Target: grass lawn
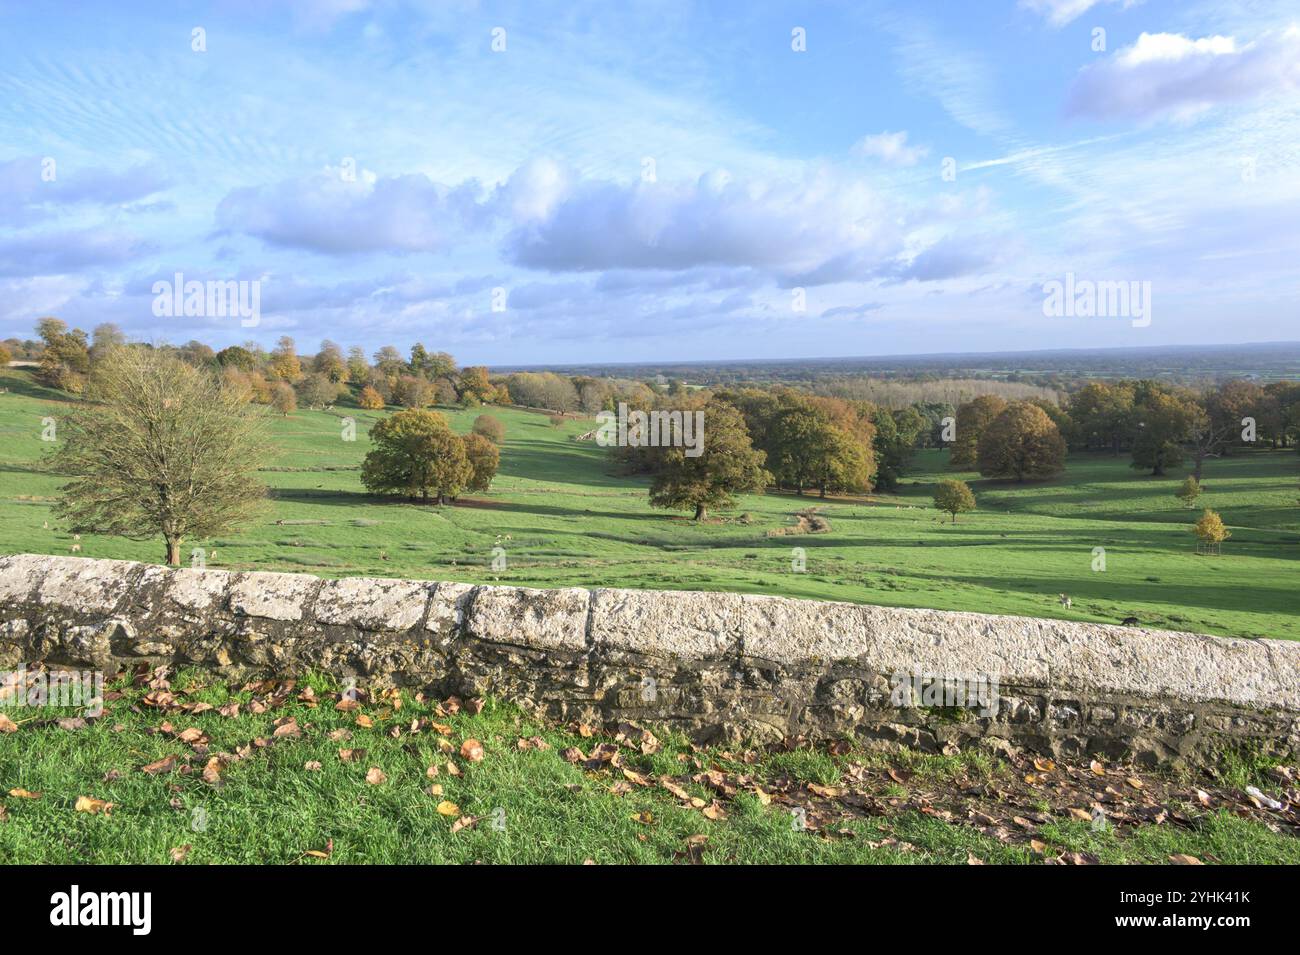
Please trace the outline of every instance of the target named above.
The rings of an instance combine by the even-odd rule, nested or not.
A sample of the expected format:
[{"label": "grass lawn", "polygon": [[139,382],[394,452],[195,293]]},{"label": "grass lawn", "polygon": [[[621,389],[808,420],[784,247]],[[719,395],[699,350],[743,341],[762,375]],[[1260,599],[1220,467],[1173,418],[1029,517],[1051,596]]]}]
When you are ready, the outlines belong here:
[{"label": "grass lawn", "polygon": [[[1142,773],[1120,766],[1013,765],[974,755],[951,757],[870,754],[843,746],[738,752],[694,748],[680,738],[656,739],[628,726],[621,737],[538,725],[510,706],[489,701],[424,701],[409,695],[361,698],[355,709],[339,710],[339,688],[326,677],[230,688],[202,672],[184,671],[164,679],[146,671],[120,677],[100,719],[59,723],[60,711],[0,705],[17,728],[0,734],[0,861],[15,863],[639,863],[1164,863],[1183,854],[1207,863],[1300,863],[1295,817],[1254,806],[1241,789],[1251,783],[1280,796],[1284,770],[1236,761],[1218,776],[1193,779]],[[1093,805],[1105,808],[1105,824],[1087,821]]]},{"label": "grass lawn", "polygon": [[[500,473],[490,492],[441,508],[370,497],[358,481],[369,428],[383,414],[339,406],[331,412],[302,411],[271,422],[280,457],[262,476],[275,495],[265,518],[224,539],[186,542],[207,549],[211,567],[305,571],[330,576],[366,574],[530,585],[743,591],[870,603],[1116,622],[1133,614],[1146,626],[1240,636],[1300,639],[1295,603],[1300,555],[1300,455],[1260,451],[1208,462],[1202,503],[1220,511],[1233,533],[1220,558],[1196,557],[1190,527],[1195,515],[1172,497],[1185,472],[1155,480],[1130,469],[1125,458],[1074,454],[1058,481],[1022,486],[985,482],[968,473],[980,508],[951,525],[929,506],[935,480],[948,475],[944,452],[922,452],[898,494],[825,501],[785,494],[746,495],[722,519],[702,524],[647,506],[646,480],[611,475],[601,447],[573,439],[593,423],[574,420],[553,428],[545,415],[505,409],[444,410],[457,430],[468,431],[479,412],[500,417],[507,429]],[[39,472],[42,420],[66,409],[66,396],[35,384],[26,370],[9,369],[0,378],[0,494],[0,552],[70,553],[72,535],[49,515],[60,478]],[[82,555],[160,561],[161,542],[82,535]],[[818,505],[832,528],[818,535],[768,536],[795,523],[796,510]],[[793,547],[806,550],[806,573],[792,570]],[[343,417],[356,419],[356,441],[342,441]],[[492,571],[493,548],[505,549],[507,570]],[[1106,571],[1093,571],[1096,547],[1105,547]],[[1057,603],[1062,591],[1074,599],[1068,612]]]}]

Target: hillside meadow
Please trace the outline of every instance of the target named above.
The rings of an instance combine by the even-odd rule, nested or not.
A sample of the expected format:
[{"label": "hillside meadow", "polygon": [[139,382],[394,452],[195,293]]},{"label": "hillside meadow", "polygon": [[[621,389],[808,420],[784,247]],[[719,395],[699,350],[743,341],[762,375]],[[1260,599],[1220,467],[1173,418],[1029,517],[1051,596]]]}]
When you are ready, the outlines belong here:
[{"label": "hillside meadow", "polygon": [[[1060,479],[1041,484],[994,483],[947,469],[944,451],[919,452],[898,493],[823,500],[786,494],[746,495],[706,524],[647,506],[647,478],[612,474],[602,447],[575,439],[594,425],[590,419],[572,419],[555,428],[544,414],[504,408],[442,409],[456,431],[466,432],[481,412],[500,418],[506,429],[500,472],[489,493],[464,496],[455,506],[439,507],[370,496],[358,480],[370,428],[383,414],[340,405],[331,410],[269,415],[277,456],[260,474],[271,492],[264,516],[232,536],[186,542],[184,554],[203,547],[210,567],[308,572],[328,576],[399,576],[546,587],[576,586],[740,591],[891,605],[1116,622],[1133,614],[1145,626],[1236,636],[1300,639],[1300,619],[1295,612],[1300,550],[1300,457],[1293,451],[1256,451],[1207,463],[1202,504],[1220,511],[1233,534],[1219,558],[1196,556],[1190,526],[1197,514],[1172,497],[1186,471],[1155,480],[1130,468],[1126,456],[1072,454]],[[77,542],[83,556],[161,561],[163,543],[84,534],[78,543],[49,510],[63,479],[40,471],[42,421],[68,408],[68,396],[36,384],[24,368],[1,371],[0,375],[0,552],[68,553]],[[952,475],[970,481],[980,508],[951,524],[930,506],[935,481]],[[815,506],[831,527],[822,534],[795,534],[799,510]],[[356,420],[355,441],[343,440],[345,416]],[[795,547],[804,549],[806,571],[795,571]],[[1105,570],[1094,570],[1097,547],[1104,548]],[[492,569],[495,547],[505,558],[505,569]],[[1059,593],[1070,594],[1074,606],[1062,608]]]}]

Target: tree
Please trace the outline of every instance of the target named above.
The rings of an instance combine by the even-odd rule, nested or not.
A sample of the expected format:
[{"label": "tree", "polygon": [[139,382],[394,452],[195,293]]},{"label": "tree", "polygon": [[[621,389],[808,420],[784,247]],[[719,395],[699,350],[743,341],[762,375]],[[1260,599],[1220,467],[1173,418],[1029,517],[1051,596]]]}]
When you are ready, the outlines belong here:
[{"label": "tree", "polygon": [[375,425],[370,432],[372,447],[363,461],[361,480],[368,489],[375,493],[390,492],[404,493],[412,499],[419,497],[427,501],[432,495],[439,504],[460,493],[473,477],[473,469],[466,454],[465,443],[453,433],[441,413],[418,409],[409,409],[397,413]]},{"label": "tree", "polygon": [[459,374],[458,393],[460,402],[467,407],[488,402],[496,396],[496,389],[490,382],[486,367],[480,366],[464,368]]},{"label": "tree", "polygon": [[383,346],[373,356],[375,368],[386,378],[395,379],[405,370],[405,363],[396,348],[392,346]]},{"label": "tree", "polygon": [[94,328],[92,334],[92,343],[89,350],[89,359],[93,363],[102,359],[113,349],[126,343],[126,336],[117,325],[112,323],[102,323]]},{"label": "tree", "polygon": [[[904,469],[914,453],[914,443],[919,432],[912,431],[920,418],[902,417],[897,413],[885,408],[875,410],[872,420],[875,425],[874,451],[878,466],[876,477],[877,486],[884,489],[895,489],[900,482]],[[900,430],[900,420],[905,430]]]},{"label": "tree", "polygon": [[500,445],[504,442],[505,428],[501,421],[492,415],[481,414],[475,418],[472,427],[472,432],[483,436],[496,445]]},{"label": "tree", "polygon": [[0,343],[0,368],[6,367],[13,359],[11,351],[4,345]]},{"label": "tree", "polygon": [[286,416],[297,409],[297,396],[292,386],[287,381],[277,381],[271,386],[270,403],[281,415]]},{"label": "tree", "polygon": [[1065,444],[1056,426],[1043,409],[1027,401],[1018,401],[1011,404],[984,428],[977,446],[977,463],[979,471],[984,477],[1011,478],[1022,483],[1026,478],[1046,479],[1060,472],[1064,467]]},{"label": "tree", "polygon": [[463,436],[466,456],[471,467],[471,476],[466,485],[468,490],[477,491],[487,491],[499,468],[500,452],[496,444],[484,435],[475,432]]},{"label": "tree", "polygon": [[68,330],[67,325],[57,318],[42,318],[38,323],[37,331],[44,345],[36,375],[37,379],[47,385],[77,394],[83,392],[86,374],[90,371],[89,351],[85,332],[79,329]]},{"label": "tree", "polygon": [[349,376],[349,370],[341,349],[339,345],[327,339],[322,342],[319,351],[313,360],[313,371],[326,376],[329,381],[336,384],[345,381]]},{"label": "tree", "polygon": [[1225,525],[1217,512],[1207,508],[1201,517],[1193,527],[1193,533],[1197,536],[1201,543],[1217,550],[1217,546],[1223,541],[1231,537],[1231,533]]},{"label": "tree", "polygon": [[949,463],[952,467],[966,469],[976,467],[979,440],[985,428],[1007,408],[1006,400],[994,395],[982,395],[959,407],[956,415],[955,432]]},{"label": "tree", "polygon": [[731,506],[734,494],[748,491],[759,492],[772,477],[764,469],[765,453],[752,447],[744,420],[734,407],[720,400],[712,400],[705,405],[705,423],[702,453],[694,457],[687,457],[685,448],[671,447],[664,449],[660,469],[650,488],[650,505],[670,509],[694,509],[694,520],[706,518],[708,508]]},{"label": "tree", "polygon": [[290,383],[298,381],[302,376],[301,364],[297,355],[294,340],[288,336],[282,336],[278,341],[276,346],[271,355],[269,371],[273,377]]},{"label": "tree", "polygon": [[426,379],[410,375],[403,375],[397,381],[393,390],[393,401],[407,408],[424,408],[433,404],[435,400],[434,388]]},{"label": "tree", "polygon": [[1073,395],[1069,404],[1069,413],[1075,438],[1085,450],[1094,447],[1108,448],[1117,456],[1130,437],[1133,425],[1134,390],[1130,382],[1113,384],[1102,382],[1090,382]]},{"label": "tree", "polygon": [[1183,502],[1184,506],[1190,508],[1194,506],[1197,499],[1203,491],[1197,479],[1194,475],[1189,475],[1175,495],[1179,499]]},{"label": "tree", "polygon": [[1178,466],[1183,458],[1182,442],[1186,439],[1194,418],[1194,407],[1168,391],[1152,391],[1134,408],[1139,421],[1133,444],[1131,468],[1151,468],[1152,476],[1163,476],[1168,468]]},{"label": "tree", "polygon": [[368,410],[381,410],[385,405],[383,398],[377,390],[372,385],[365,385],[358,394],[358,404],[360,408]]},{"label": "tree", "polygon": [[316,409],[328,407],[337,400],[341,386],[333,380],[324,372],[316,372],[303,380],[299,385],[298,392],[303,402],[310,408]]},{"label": "tree", "polygon": [[218,352],[215,357],[218,364],[223,367],[232,367],[247,372],[258,368],[259,363],[255,355],[243,347],[237,346],[230,346]]},{"label": "tree", "polygon": [[262,415],[251,410],[239,392],[224,385],[212,372],[194,367],[167,353],[137,346],[115,348],[98,363],[87,386],[90,403],[65,417],[60,426],[62,445],[49,461],[51,469],[75,478],[62,489],[56,512],[70,521],[74,530],[119,534],[139,540],[159,533],[165,539],[167,564],[178,566],[182,541],[226,532],[257,514],[266,492],[254,473],[268,453]]},{"label": "tree", "polygon": [[933,497],[935,508],[948,513],[952,516],[952,522],[956,523],[957,514],[974,510],[976,506],[974,495],[968,485],[963,481],[952,479],[948,479],[939,481]]},{"label": "tree", "polygon": [[352,346],[349,350],[347,359],[348,379],[353,384],[364,384],[369,380],[371,370],[363,349],[358,346]]}]

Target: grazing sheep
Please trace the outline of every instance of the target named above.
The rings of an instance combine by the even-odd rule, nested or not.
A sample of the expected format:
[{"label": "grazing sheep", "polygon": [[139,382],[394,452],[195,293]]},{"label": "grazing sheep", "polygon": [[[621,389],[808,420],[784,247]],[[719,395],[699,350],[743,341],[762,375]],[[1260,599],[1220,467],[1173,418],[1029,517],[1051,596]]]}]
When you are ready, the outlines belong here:
[{"label": "grazing sheep", "polygon": [[70,553],[80,553],[82,549],[80,544],[73,544],[70,549]]},{"label": "grazing sheep", "polygon": [[1064,609],[1069,609],[1072,607],[1072,601],[1069,595],[1063,593],[1059,595],[1060,603]]}]

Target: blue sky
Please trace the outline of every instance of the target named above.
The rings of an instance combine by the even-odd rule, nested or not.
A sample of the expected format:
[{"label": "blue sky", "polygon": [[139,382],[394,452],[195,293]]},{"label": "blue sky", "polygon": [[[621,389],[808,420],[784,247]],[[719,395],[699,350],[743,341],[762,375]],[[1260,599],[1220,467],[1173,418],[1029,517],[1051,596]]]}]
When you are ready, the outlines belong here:
[{"label": "blue sky", "polygon": [[[421,341],[469,363],[690,360],[1294,340],[1300,307],[1300,13],[1291,1],[996,0],[966,3],[519,3],[235,0],[207,5],[0,3],[0,337],[28,337],[38,317],[52,314],[85,328],[110,320],[141,340],[226,344],[291,335],[309,352],[324,338],[368,348]],[[188,280],[260,281],[261,318],[253,329],[227,317],[156,318],[152,287],[179,272]],[[1044,284],[1070,274],[1088,280],[1151,282],[1151,322],[1043,315]]]}]

